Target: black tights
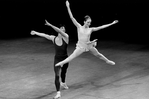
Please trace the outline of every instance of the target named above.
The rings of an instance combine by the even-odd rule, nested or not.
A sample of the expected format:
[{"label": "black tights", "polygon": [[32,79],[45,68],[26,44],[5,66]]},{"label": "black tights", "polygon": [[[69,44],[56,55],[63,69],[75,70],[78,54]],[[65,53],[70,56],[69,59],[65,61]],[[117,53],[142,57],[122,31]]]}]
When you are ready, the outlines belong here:
[{"label": "black tights", "polygon": [[[68,66],[68,63],[67,63],[62,66],[64,67],[56,66],[58,67],[54,66],[55,76],[55,82],[56,90],[59,91],[60,89],[60,83],[59,79],[61,75],[61,80],[64,84],[65,82],[66,74]],[[61,74],[60,76],[60,72],[61,70]]]}]

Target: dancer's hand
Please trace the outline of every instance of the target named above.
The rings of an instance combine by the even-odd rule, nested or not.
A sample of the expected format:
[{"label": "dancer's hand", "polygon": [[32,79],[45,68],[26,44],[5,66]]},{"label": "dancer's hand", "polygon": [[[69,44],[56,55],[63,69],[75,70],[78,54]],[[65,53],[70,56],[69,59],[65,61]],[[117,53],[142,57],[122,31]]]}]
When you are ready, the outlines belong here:
[{"label": "dancer's hand", "polygon": [[52,26],[51,22],[50,24],[47,20],[44,21],[46,22],[45,25],[50,26]]},{"label": "dancer's hand", "polygon": [[34,35],[37,33],[35,31],[30,31],[32,32],[29,34]]},{"label": "dancer's hand", "polygon": [[95,39],[91,42],[95,42],[99,39]]},{"label": "dancer's hand", "polygon": [[55,67],[60,66],[62,67],[62,64],[60,62],[56,64]]},{"label": "dancer's hand", "polygon": [[66,6],[68,7],[70,5],[68,0],[66,0]]},{"label": "dancer's hand", "polygon": [[118,23],[118,20],[115,20],[115,22],[114,20],[112,24],[114,24]]},{"label": "dancer's hand", "polygon": [[87,44],[90,44],[95,42],[99,39],[95,39],[92,41],[87,42]]},{"label": "dancer's hand", "polygon": [[45,21],[46,23],[44,24],[49,26],[51,24],[46,20]]}]

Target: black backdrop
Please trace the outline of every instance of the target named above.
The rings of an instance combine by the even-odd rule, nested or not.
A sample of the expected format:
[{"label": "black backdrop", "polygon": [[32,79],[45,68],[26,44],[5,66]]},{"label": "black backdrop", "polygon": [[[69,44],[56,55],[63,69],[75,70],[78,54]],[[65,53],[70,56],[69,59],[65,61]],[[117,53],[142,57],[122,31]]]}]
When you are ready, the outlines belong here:
[{"label": "black backdrop", "polygon": [[[148,43],[149,39],[148,38],[148,23],[149,21],[148,8],[149,1],[137,0],[83,0],[69,0],[70,4],[70,7],[74,16],[79,23],[83,24],[85,14],[86,15],[90,15],[92,19],[92,25],[90,26],[99,26],[101,25],[110,23],[115,20],[119,20],[119,23],[117,24],[102,30],[93,33],[91,39],[98,38],[96,39],[103,40],[111,40],[128,42],[141,43]],[[51,23],[56,26],[59,26],[59,24],[65,24],[67,33],[70,35],[71,42],[77,40],[77,37],[76,28],[71,21],[68,14],[65,4],[65,0],[1,0],[0,3],[0,25],[1,33],[0,39],[7,39],[22,38],[31,37],[30,35],[30,31],[33,30],[46,33],[49,34],[55,33],[55,31],[49,27],[44,25],[45,23],[45,19],[49,21]]]}]

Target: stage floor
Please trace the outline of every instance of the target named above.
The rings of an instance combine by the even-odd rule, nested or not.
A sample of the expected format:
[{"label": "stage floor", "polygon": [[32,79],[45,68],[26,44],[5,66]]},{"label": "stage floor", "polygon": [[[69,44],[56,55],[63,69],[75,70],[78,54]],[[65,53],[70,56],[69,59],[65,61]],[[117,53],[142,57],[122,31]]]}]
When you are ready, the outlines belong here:
[{"label": "stage floor", "polygon": [[[132,44],[127,44],[120,42],[104,42],[98,42],[97,49],[104,55],[111,60],[115,61],[116,65],[112,66],[97,58],[89,53],[85,53],[70,62],[68,70],[67,75],[66,81],[69,88],[68,90],[61,89],[62,95],[61,99],[148,99],[149,97],[149,54],[148,50],[144,50],[145,46],[138,45]],[[46,40],[42,38],[28,38],[29,39],[6,40],[8,41],[2,40],[0,42],[0,99],[52,99],[56,94],[54,82],[53,60],[54,54],[54,47],[51,41]],[[69,44],[68,50],[69,56],[75,48],[75,44]]]}]

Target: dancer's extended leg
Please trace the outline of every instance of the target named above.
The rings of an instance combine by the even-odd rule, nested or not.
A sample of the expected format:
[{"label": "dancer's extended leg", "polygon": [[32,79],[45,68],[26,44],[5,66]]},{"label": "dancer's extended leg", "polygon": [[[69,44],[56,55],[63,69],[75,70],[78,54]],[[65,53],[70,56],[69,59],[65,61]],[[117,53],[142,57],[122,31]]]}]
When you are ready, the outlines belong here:
[{"label": "dancer's extended leg", "polygon": [[59,82],[60,74],[60,69],[62,68],[58,67],[54,67],[55,75],[55,82],[56,90],[59,91],[60,91],[60,80]]},{"label": "dancer's extended leg", "polygon": [[116,63],[106,58],[103,54],[99,53],[97,49],[95,47],[91,47],[93,48],[90,48],[90,52],[97,57],[105,61],[107,61],[105,62],[112,65],[116,65],[114,64]]},{"label": "dancer's extended leg", "polygon": [[54,65],[55,77],[55,84],[57,92],[56,97],[55,95],[54,99],[57,99],[61,97],[60,88],[60,80],[59,82],[60,75],[60,71],[61,67],[55,67]]},{"label": "dancer's extended leg", "polygon": [[55,66],[63,66],[63,64],[65,64],[69,62],[73,59],[75,58],[84,52],[84,50],[80,48],[76,48],[72,54],[64,60],[56,64]]}]

